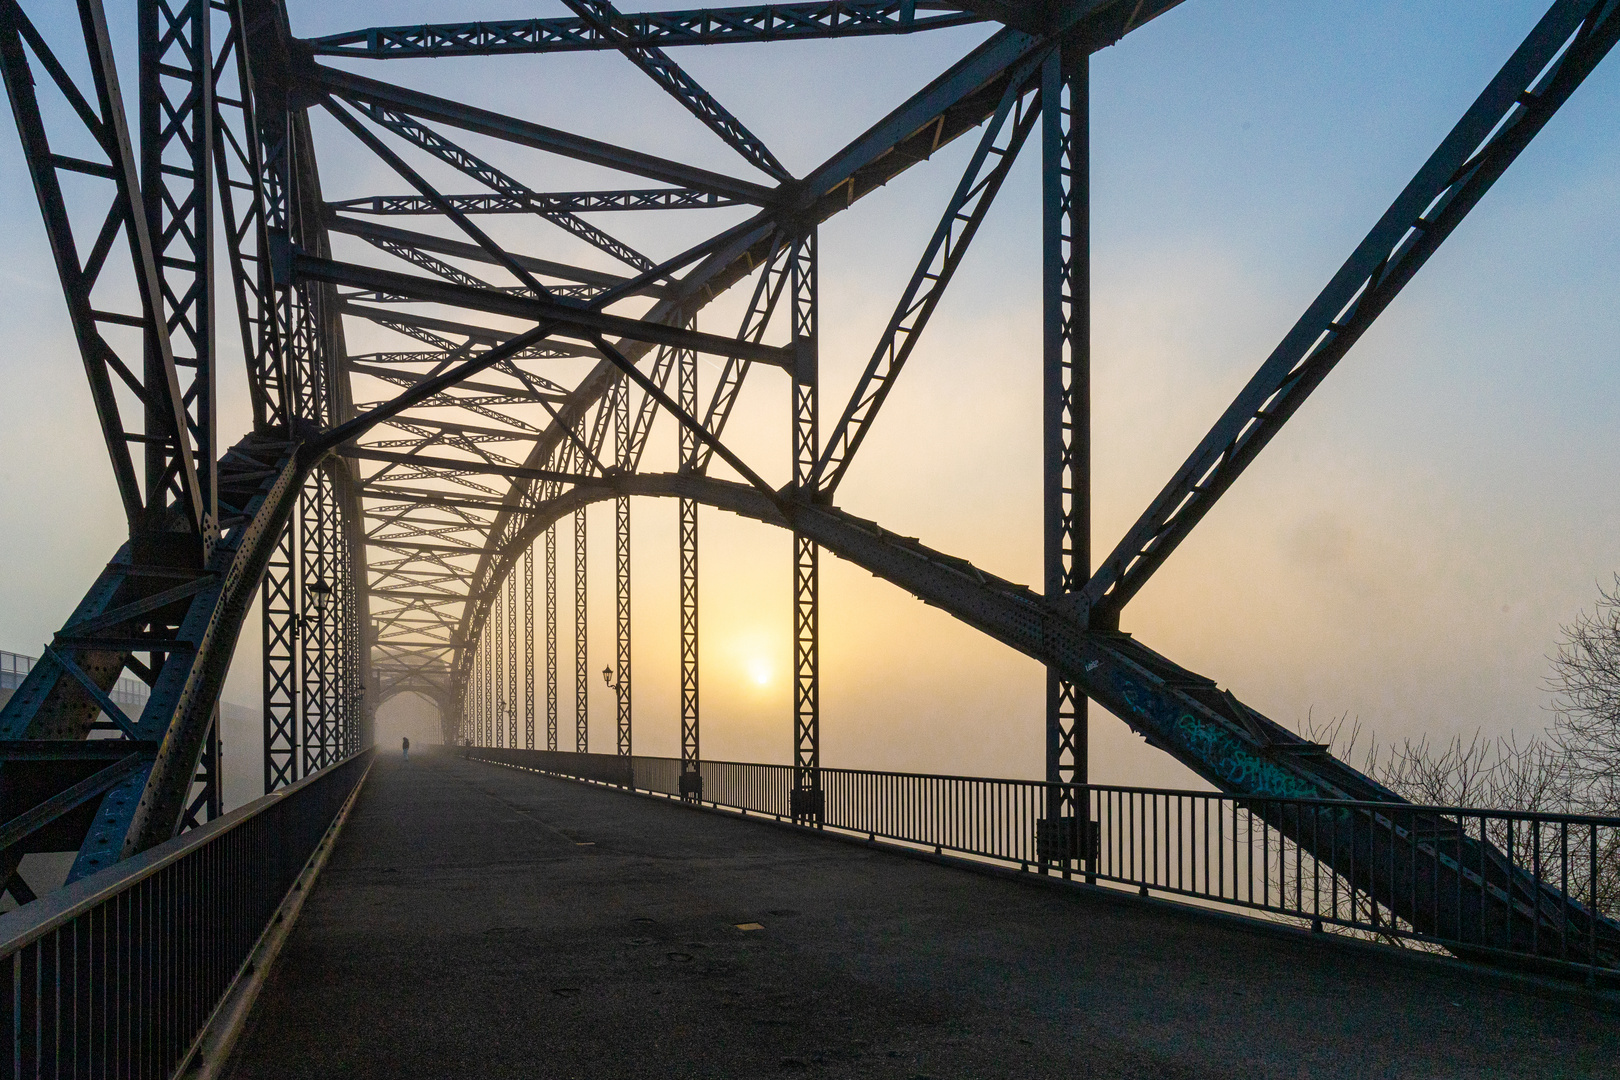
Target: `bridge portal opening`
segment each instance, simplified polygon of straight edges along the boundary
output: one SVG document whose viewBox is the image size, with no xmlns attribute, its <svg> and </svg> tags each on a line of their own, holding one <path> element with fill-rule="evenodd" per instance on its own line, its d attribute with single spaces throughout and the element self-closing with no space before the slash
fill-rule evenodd
<svg viewBox="0 0 1620 1080">
<path fill-rule="evenodd" d="M 413 692 L 403 692 L 389 698 L 378 706 L 375 721 L 375 744 L 384 752 L 399 750 L 403 738 L 409 738 L 413 747 L 443 744 L 442 714 L 439 706 L 429 697 Z"/>
</svg>

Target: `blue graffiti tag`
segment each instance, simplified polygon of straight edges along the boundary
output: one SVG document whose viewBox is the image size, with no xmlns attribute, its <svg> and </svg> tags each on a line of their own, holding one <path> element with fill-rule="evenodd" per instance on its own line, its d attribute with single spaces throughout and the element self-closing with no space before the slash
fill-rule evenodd
<svg viewBox="0 0 1620 1080">
<path fill-rule="evenodd" d="M 1158 694 L 1117 671 L 1111 673 L 1111 682 L 1131 713 L 1150 722 L 1158 738 L 1172 736 L 1238 793 L 1290 798 L 1318 798 L 1323 796 L 1313 784 L 1255 753 L 1221 725 L 1174 708 L 1164 695 Z"/>
</svg>

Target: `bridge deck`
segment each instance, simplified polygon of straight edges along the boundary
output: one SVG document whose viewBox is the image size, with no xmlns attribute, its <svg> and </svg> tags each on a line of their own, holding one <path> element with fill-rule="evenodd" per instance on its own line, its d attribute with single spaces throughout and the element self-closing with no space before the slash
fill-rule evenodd
<svg viewBox="0 0 1620 1080">
<path fill-rule="evenodd" d="M 977 874 L 431 752 L 403 765 L 395 755 L 380 760 L 270 979 L 238 1051 L 234 1077 L 737 1077 L 801 1073 L 833 1077 L 1347 1077 L 1610 1076 L 1620 1053 L 1620 1022 L 1612 1015 L 1457 974 L 1245 931 L 1167 912 Z"/>
</svg>

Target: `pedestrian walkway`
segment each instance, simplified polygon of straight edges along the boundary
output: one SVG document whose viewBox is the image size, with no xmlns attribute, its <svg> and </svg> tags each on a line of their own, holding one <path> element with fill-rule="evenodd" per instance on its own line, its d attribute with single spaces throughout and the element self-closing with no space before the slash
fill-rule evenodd
<svg viewBox="0 0 1620 1080">
<path fill-rule="evenodd" d="M 1139 1077 L 1156 1079 L 1614 1077 L 1620 1057 L 1620 1016 L 1483 978 L 1245 930 L 1185 914 L 976 873 L 656 800 L 464 759 L 424 746 L 407 763 L 390 754 L 379 759 L 272 975 L 237 1052 L 237 1080 L 301 1077 L 453 1078 L 1010 1077 Z"/>
</svg>

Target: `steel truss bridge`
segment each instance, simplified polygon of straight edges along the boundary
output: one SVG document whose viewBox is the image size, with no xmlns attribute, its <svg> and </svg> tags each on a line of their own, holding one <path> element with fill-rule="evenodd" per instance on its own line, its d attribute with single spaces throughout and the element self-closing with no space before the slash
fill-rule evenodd
<svg viewBox="0 0 1620 1080">
<path fill-rule="evenodd" d="M 1389 897 L 1389 915 L 1416 931 L 1539 956 L 1553 926 L 1592 944 L 1584 963 L 1614 966 L 1620 932 L 1577 895 L 1517 864 L 1513 849 L 1424 815 L 1352 809 L 1403 804 L 1396 794 L 1118 628 L 1125 607 L 1615 45 L 1620 0 L 1556 0 L 1114 548 L 1090 551 L 1088 57 L 1175 8 L 1181 0 L 838 0 L 631 14 L 604 0 L 565 0 L 568 17 L 374 28 L 301 39 L 278 0 L 134 0 L 136 41 L 125 51 L 98 0 L 52 13 L 0 0 L 0 67 L 129 532 L 0 713 L 0 879 L 19 901 L 31 898 L 16 868 L 27 852 L 76 851 L 69 886 L 167 843 L 220 814 L 217 704 L 225 674 L 255 600 L 263 623 L 264 790 L 306 785 L 369 747 L 376 705 L 408 691 L 438 704 L 447 740 L 511 752 L 587 752 L 586 507 L 614 503 L 616 651 L 605 672 L 616 690 L 616 758 L 633 756 L 630 542 L 634 499 L 679 501 L 681 757 L 666 785 L 680 798 L 710 802 L 700 750 L 698 595 L 700 506 L 777 526 L 793 535 L 793 748 L 781 815 L 812 826 L 829 823 L 819 739 L 818 561 L 823 550 L 856 564 L 1046 666 L 1046 776 L 1028 861 L 1094 872 L 1100 831 L 1088 801 L 1087 710 L 1093 701 L 1261 819 L 1353 893 Z M 1019 154 L 1040 158 L 1044 578 L 1031 590 L 839 509 L 837 493 Z M 680 46 L 912 34 L 981 23 L 984 40 L 814 168 L 798 175 L 680 65 Z M 388 61 L 580 51 L 619 52 L 736 153 L 730 169 L 701 167 L 395 83 Z M 958 139 L 972 149 L 851 395 L 823 417 L 819 382 L 818 227 Z M 388 193 L 327 198 L 322 155 L 362 153 L 388 177 Z M 245 363 L 252 430 L 221 431 L 217 383 L 222 356 Z M 777 475 L 734 449 L 727 432 L 784 425 L 792 468 Z M 791 386 L 791 409 L 773 417 L 737 416 L 748 380 Z M 614 178 L 601 190 L 555 190 L 545 171 L 557 162 Z M 688 221 L 732 221 L 682 250 L 667 250 L 668 214 Z M 108 695 L 128 675 L 151 688 L 137 714 Z M 674 460 L 646 453 L 656 421 L 679 430 Z M 557 611 L 572 566 L 573 648 Z M 709 305 L 733 294 L 744 315 L 722 325 Z M 1494 930 L 1479 895 L 1503 898 L 1508 914 Z M 700 395 L 699 355 L 721 372 Z M 388 347 L 351 352 L 350 336 Z"/>
</svg>

